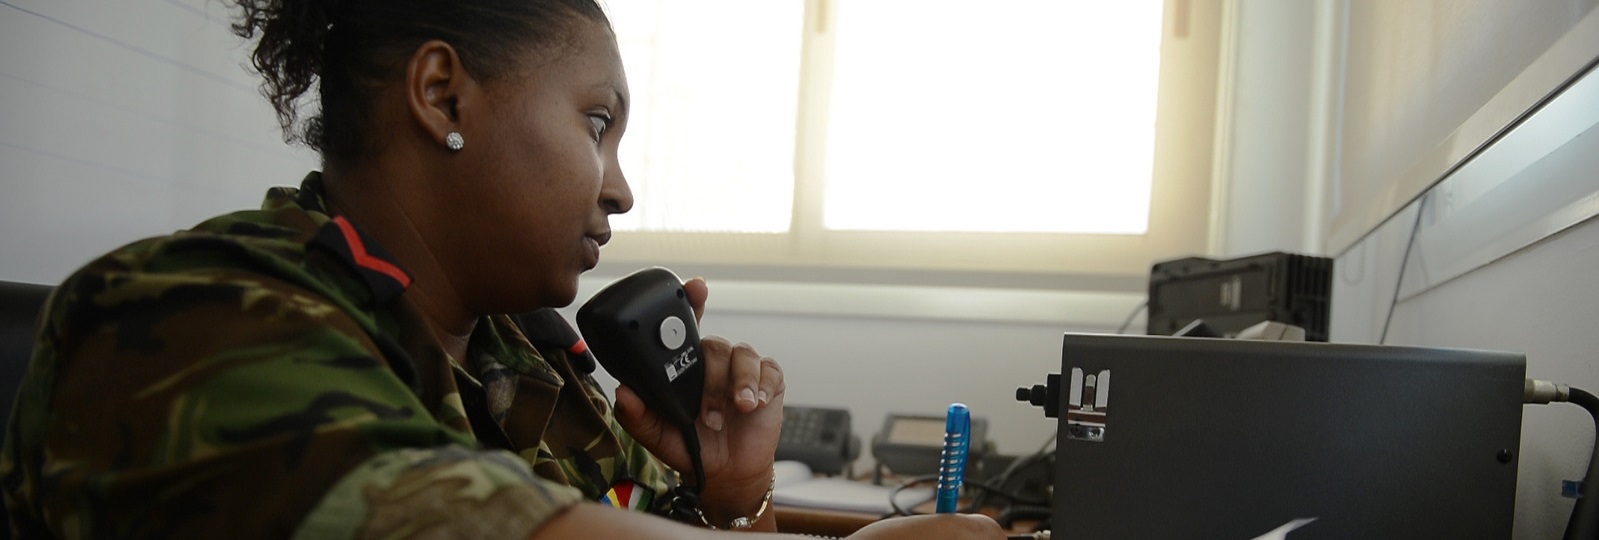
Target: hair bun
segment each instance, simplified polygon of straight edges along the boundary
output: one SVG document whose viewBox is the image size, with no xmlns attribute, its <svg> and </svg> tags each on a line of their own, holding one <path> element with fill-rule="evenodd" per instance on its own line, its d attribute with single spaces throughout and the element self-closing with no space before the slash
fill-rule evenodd
<svg viewBox="0 0 1599 540">
<path fill-rule="evenodd" d="M 337 13 L 344 2 L 340 0 L 232 0 L 240 8 L 240 15 L 231 27 L 234 34 L 246 39 L 259 38 L 251 57 L 251 66 L 264 77 L 261 92 L 273 105 L 285 134 L 295 133 L 296 101 L 315 85 L 322 72 L 326 41 Z"/>
<path fill-rule="evenodd" d="M 256 40 L 249 65 L 262 76 L 261 92 L 275 109 L 286 142 L 301 142 L 319 151 L 323 157 L 353 158 L 371 151 L 377 92 L 404 80 L 404 63 L 418 46 L 432 39 L 454 46 L 468 74 L 486 81 L 523 67 L 527 50 L 560 44 L 582 19 L 609 24 L 604 12 L 595 0 L 226 0 L 239 9 L 231 30 L 239 37 Z M 315 99 L 301 99 L 315 88 Z"/>
</svg>

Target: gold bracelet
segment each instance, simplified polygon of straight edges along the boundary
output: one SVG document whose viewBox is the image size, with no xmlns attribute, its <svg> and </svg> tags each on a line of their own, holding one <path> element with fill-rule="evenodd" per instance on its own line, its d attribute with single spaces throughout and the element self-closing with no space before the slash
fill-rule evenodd
<svg viewBox="0 0 1599 540">
<path fill-rule="evenodd" d="M 713 530 L 742 530 L 751 528 L 762 519 L 770 506 L 775 488 L 775 471 L 772 481 L 769 485 L 758 510 L 753 516 L 735 518 L 725 526 L 720 528 L 710 523 L 703 512 L 696 507 L 695 510 L 702 524 Z"/>
</svg>

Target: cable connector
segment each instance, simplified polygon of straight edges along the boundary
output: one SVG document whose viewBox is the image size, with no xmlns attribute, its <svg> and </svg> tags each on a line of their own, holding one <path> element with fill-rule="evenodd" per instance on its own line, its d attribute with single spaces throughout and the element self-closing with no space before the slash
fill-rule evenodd
<svg viewBox="0 0 1599 540">
<path fill-rule="evenodd" d="M 1568 385 L 1554 383 L 1549 381 L 1526 378 L 1524 382 L 1524 404 L 1547 404 L 1553 402 L 1566 402 L 1570 400 L 1570 389 Z"/>
<path fill-rule="evenodd" d="M 1055 418 L 1059 417 L 1061 380 L 1060 374 L 1048 374 L 1046 379 L 1047 385 L 1034 385 L 1030 388 L 1026 387 L 1021 387 L 1016 390 L 1016 400 L 1027 402 L 1033 405 L 1043 407 L 1046 417 Z"/>
</svg>

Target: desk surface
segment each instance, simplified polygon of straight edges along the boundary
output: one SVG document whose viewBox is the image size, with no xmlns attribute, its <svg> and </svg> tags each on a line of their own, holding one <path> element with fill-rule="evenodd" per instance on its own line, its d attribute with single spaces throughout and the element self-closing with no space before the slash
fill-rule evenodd
<svg viewBox="0 0 1599 540">
<path fill-rule="evenodd" d="M 822 490 L 807 490 L 803 488 L 818 486 L 799 479 L 790 486 L 801 488 L 801 492 L 787 491 L 788 498 L 778 497 L 772 507 L 780 532 L 828 537 L 845 537 L 865 526 L 889 516 L 884 505 L 882 513 L 873 508 L 883 505 L 861 505 L 857 499 L 863 495 L 847 488 L 855 483 L 880 489 L 901 484 L 903 480 L 890 474 L 880 478 L 878 483 L 868 476 L 849 478 L 816 476 L 815 480 L 826 482 Z M 1036 510 L 1032 513 L 1002 514 L 1004 508 L 984 507 L 978 511 L 993 518 L 1011 521 L 1009 533 L 1032 533 L 1043 517 Z M 932 514 L 937 506 L 930 493 L 921 503 L 909 508 L 910 513 Z M 976 492 L 969 491 L 963 494 L 961 505 L 964 509 L 973 502 L 967 496 L 975 496 Z M 898 497 L 901 504 L 912 504 L 904 497 Z M 778 491 L 782 494 L 783 486 L 791 484 L 779 482 Z M 835 500 L 843 503 L 830 508 L 829 504 Z M 840 499 L 833 499 L 835 492 Z M 888 497 L 886 490 L 881 496 Z"/>
<path fill-rule="evenodd" d="M 844 537 L 873 522 L 883 518 L 881 516 L 856 512 L 787 506 L 779 504 L 773 507 L 780 532 L 833 537 Z M 1015 533 L 1031 533 L 1038 524 L 1038 520 L 1016 520 L 1008 531 Z M 919 512 L 932 512 L 935 503 L 930 502 L 914 509 Z M 998 514 L 998 509 L 986 508 L 981 512 L 994 518 Z"/>
<path fill-rule="evenodd" d="M 825 536 L 844 537 L 881 518 L 875 515 L 844 511 L 774 505 L 779 532 Z"/>
</svg>

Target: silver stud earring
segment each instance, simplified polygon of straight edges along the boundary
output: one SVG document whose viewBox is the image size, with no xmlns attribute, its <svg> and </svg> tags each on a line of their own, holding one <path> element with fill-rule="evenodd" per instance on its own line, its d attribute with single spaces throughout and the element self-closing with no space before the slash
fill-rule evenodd
<svg viewBox="0 0 1599 540">
<path fill-rule="evenodd" d="M 460 133 L 452 131 L 446 135 L 445 143 L 448 148 L 453 151 L 460 151 L 464 146 L 464 139 Z"/>
</svg>

